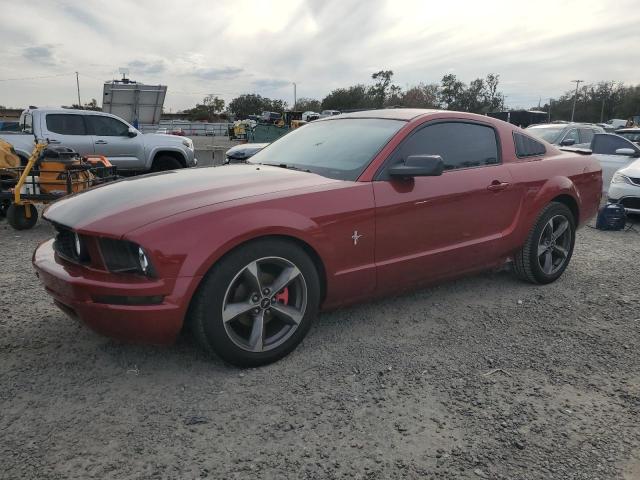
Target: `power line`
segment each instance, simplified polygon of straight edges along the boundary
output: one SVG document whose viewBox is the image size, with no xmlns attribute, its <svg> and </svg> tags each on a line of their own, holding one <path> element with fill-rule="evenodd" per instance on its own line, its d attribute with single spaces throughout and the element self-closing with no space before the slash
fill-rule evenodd
<svg viewBox="0 0 640 480">
<path fill-rule="evenodd" d="M 42 79 L 58 77 L 69 76 L 75 74 L 75 72 L 70 72 L 66 73 L 56 74 L 40 76 L 13 78 L 10 78 L 0 79 L 0 82 L 11 81 L 20 81 L 27 80 Z"/>
</svg>

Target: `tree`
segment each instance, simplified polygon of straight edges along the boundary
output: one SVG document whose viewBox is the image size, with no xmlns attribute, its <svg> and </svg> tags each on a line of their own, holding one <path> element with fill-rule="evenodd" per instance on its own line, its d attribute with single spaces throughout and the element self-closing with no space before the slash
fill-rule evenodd
<svg viewBox="0 0 640 480">
<path fill-rule="evenodd" d="M 224 100 L 212 95 L 208 95 L 203 99 L 202 103 L 197 104 L 194 108 L 185 110 L 184 112 L 191 121 L 205 121 L 210 122 L 218 120 L 220 118 L 220 114 L 224 109 L 225 104 Z"/>
<path fill-rule="evenodd" d="M 297 100 L 296 105 L 297 110 L 304 112 L 309 111 L 319 112 L 321 109 L 321 102 L 318 100 L 310 98 L 303 97 Z"/>
<path fill-rule="evenodd" d="M 335 89 L 322 100 L 322 109 L 347 110 L 354 109 L 375 108 L 373 100 L 369 94 L 366 85 L 359 84 L 346 88 Z"/>
<path fill-rule="evenodd" d="M 370 89 L 370 94 L 374 99 L 374 103 L 377 108 L 383 107 L 388 93 L 387 93 L 391 86 L 391 82 L 393 75 L 393 70 L 382 70 L 375 73 L 373 73 L 371 78 L 378 81 Z M 394 93 L 398 94 L 399 87 L 394 86 Z"/>
<path fill-rule="evenodd" d="M 74 104 L 70 105 L 72 106 L 62 106 L 62 108 L 69 109 L 87 110 L 96 111 L 100 111 L 103 109 L 97 105 L 97 100 L 93 97 L 90 102 L 86 103 L 84 105 Z"/>
<path fill-rule="evenodd" d="M 441 79 L 440 98 L 443 107 L 449 110 L 461 110 L 464 103 L 463 95 L 466 88 L 465 84 L 457 79 L 457 77 L 453 74 L 447 74 Z"/>
<path fill-rule="evenodd" d="M 421 83 L 416 86 L 411 87 L 402 94 L 400 104 L 405 107 L 412 108 L 440 108 L 440 105 L 438 97 L 438 85 L 434 84 L 425 84 Z"/>
</svg>

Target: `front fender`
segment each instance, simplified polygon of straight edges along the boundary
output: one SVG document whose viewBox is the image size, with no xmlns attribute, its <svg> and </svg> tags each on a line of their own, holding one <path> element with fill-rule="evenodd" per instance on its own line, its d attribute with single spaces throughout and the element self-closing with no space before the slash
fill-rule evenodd
<svg viewBox="0 0 640 480">
<path fill-rule="evenodd" d="M 193 156 L 187 153 L 186 148 L 182 148 L 178 146 L 150 146 L 147 156 L 147 161 L 146 166 L 150 168 L 154 160 L 159 153 L 164 152 L 171 152 L 180 154 L 180 155 L 184 161 L 186 166 L 188 166 L 192 163 L 191 161 Z"/>
</svg>

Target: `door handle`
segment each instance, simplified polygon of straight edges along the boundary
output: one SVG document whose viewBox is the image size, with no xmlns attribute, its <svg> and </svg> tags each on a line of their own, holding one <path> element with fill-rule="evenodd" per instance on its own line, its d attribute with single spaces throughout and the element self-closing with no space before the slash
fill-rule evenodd
<svg viewBox="0 0 640 480">
<path fill-rule="evenodd" d="M 108 144 L 108 142 L 103 140 L 97 140 L 95 143 L 95 144 L 104 145 L 104 144 Z"/>
<path fill-rule="evenodd" d="M 60 141 L 55 139 L 51 139 L 47 138 L 47 143 L 52 144 L 60 144 Z"/>
<path fill-rule="evenodd" d="M 510 184 L 506 182 L 501 182 L 497 180 L 495 180 L 486 188 L 489 190 L 495 192 L 501 191 L 507 188 Z"/>
</svg>

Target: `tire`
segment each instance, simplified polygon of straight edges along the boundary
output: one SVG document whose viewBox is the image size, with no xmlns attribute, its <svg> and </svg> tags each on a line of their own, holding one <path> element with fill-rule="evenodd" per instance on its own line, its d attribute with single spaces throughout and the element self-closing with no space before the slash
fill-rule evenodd
<svg viewBox="0 0 640 480">
<path fill-rule="evenodd" d="M 24 230 L 31 229 L 36 223 L 38 219 L 38 212 L 35 206 L 31 204 L 23 205 L 18 205 L 13 204 L 7 208 L 7 214 L 6 212 L 8 223 L 16 230 Z M 26 218 L 26 210 L 28 207 L 30 211 L 30 218 Z"/>
<path fill-rule="evenodd" d="M 290 241 L 275 239 L 265 239 L 251 242 L 242 246 L 225 256 L 208 272 L 194 297 L 190 308 L 188 321 L 195 338 L 202 348 L 217 355 L 230 364 L 243 367 L 259 366 L 273 362 L 287 355 L 303 340 L 318 312 L 320 296 L 320 282 L 315 265 L 302 248 Z M 268 290 L 277 282 L 286 287 L 275 292 Z M 255 272 L 258 272 L 259 283 L 263 291 L 258 293 Z"/>
<path fill-rule="evenodd" d="M 160 156 L 155 159 L 153 163 L 150 172 L 156 172 L 179 169 L 183 168 L 183 166 L 176 158 L 169 156 Z"/>
<path fill-rule="evenodd" d="M 563 273 L 569 264 L 573 251 L 575 240 L 576 221 L 571 211 L 566 205 L 556 202 L 551 202 L 541 211 L 522 248 L 514 257 L 514 269 L 517 276 L 522 279 L 535 284 L 546 284 L 557 280 Z"/>
<path fill-rule="evenodd" d="M 11 201 L 9 200 L 0 200 L 0 218 L 5 218 L 8 210 L 11 205 Z"/>
</svg>

